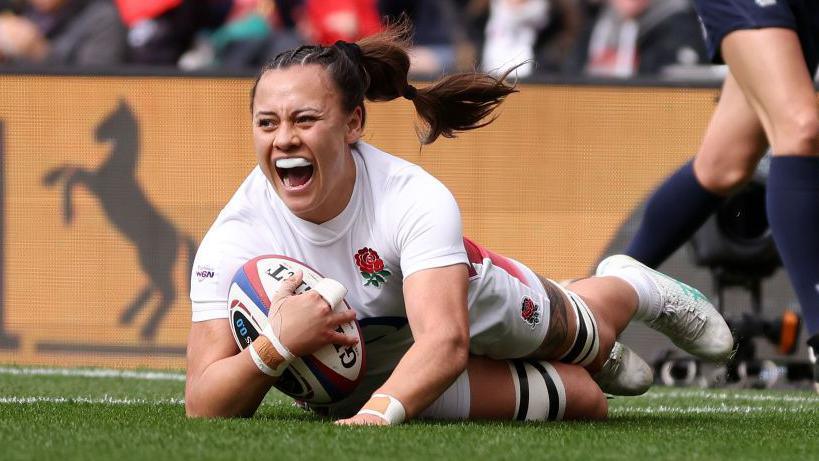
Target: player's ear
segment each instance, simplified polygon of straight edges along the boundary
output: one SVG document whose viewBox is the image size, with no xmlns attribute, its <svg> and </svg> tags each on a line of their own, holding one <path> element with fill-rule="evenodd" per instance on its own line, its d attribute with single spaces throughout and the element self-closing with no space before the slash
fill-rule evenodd
<svg viewBox="0 0 819 461">
<path fill-rule="evenodd" d="M 361 137 L 363 131 L 364 119 L 364 109 L 362 105 L 359 105 L 351 112 L 347 121 L 345 140 L 347 144 L 352 144 L 358 141 Z"/>
</svg>

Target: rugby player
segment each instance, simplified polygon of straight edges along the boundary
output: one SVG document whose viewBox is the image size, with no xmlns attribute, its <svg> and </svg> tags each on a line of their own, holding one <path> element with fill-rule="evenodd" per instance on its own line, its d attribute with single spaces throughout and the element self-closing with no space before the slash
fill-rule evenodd
<svg viewBox="0 0 819 461">
<path fill-rule="evenodd" d="M 670 176 L 649 199 L 643 221 L 626 253 L 651 267 L 656 267 L 687 241 L 728 196 L 749 181 L 769 145 L 773 154 L 766 187 L 766 209 L 773 237 L 799 301 L 808 334 L 808 354 L 814 365 L 814 386 L 819 393 L 819 365 L 816 360 L 819 349 L 819 113 L 813 79 L 819 64 L 819 4 L 814 0 L 740 0 L 728 2 L 696 0 L 695 5 L 704 27 L 709 53 L 715 63 L 727 63 L 729 70 L 716 108 L 695 158 Z"/>
<path fill-rule="evenodd" d="M 723 319 L 698 291 L 650 269 L 625 255 L 608 257 L 597 269 L 597 276 L 576 281 L 565 288 L 538 275 L 520 262 L 494 253 L 463 236 L 461 216 L 456 201 L 443 184 L 417 166 L 361 141 L 366 118 L 364 100 L 385 101 L 403 97 L 410 101 L 428 127 L 422 143 L 486 125 L 493 110 L 516 88 L 500 79 L 481 73 L 454 74 L 419 90 L 407 83 L 409 25 L 402 22 L 357 43 L 338 42 L 331 46 L 304 46 L 282 53 L 263 67 L 251 92 L 252 130 L 258 165 L 245 180 L 201 242 L 194 266 L 209 267 L 215 276 L 192 281 L 193 324 L 189 335 L 186 405 L 188 416 L 251 416 L 286 364 L 287 355 L 302 356 L 330 343 L 350 345 L 357 341 L 332 330 L 357 316 L 366 342 L 367 374 L 352 396 L 336 404 L 314 409 L 347 424 L 394 424 L 410 418 L 555 420 L 605 418 L 607 409 L 605 393 L 640 394 L 652 383 L 651 368 L 616 339 L 632 319 L 641 319 L 692 354 L 714 361 L 726 360 L 734 341 Z M 272 299 L 270 321 L 279 337 L 261 336 L 241 353 L 234 341 L 228 320 L 227 295 L 232 275 L 245 261 L 263 254 L 282 254 L 303 262 L 345 285 L 351 312 L 336 313 L 316 294 L 292 295 L 301 275 L 292 277 Z"/>
</svg>

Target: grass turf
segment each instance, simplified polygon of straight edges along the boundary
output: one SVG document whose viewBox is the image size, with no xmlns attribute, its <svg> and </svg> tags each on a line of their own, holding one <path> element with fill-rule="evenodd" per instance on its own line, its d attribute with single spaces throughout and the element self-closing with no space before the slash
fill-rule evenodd
<svg viewBox="0 0 819 461">
<path fill-rule="evenodd" d="M 177 375 L 160 381 L 128 378 L 33 375 L 25 368 L 4 368 L 0 373 L 0 460 L 31 459 L 109 459 L 113 460 L 144 459 L 321 459 L 344 460 L 375 459 L 467 459 L 548 459 L 571 460 L 607 459 L 652 459 L 706 460 L 727 459 L 813 459 L 819 452 L 819 396 L 805 392 L 719 390 L 655 388 L 644 397 L 611 399 L 608 422 L 515 423 L 511 422 L 473 422 L 461 423 L 415 422 L 395 427 L 338 427 L 290 405 L 287 398 L 274 392 L 269 395 L 254 418 L 243 420 L 188 420 L 182 403 L 184 382 Z"/>
</svg>

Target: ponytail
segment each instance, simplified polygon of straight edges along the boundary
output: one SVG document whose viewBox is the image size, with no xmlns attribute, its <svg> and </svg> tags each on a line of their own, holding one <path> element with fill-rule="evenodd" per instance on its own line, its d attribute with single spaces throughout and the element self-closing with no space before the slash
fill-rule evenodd
<svg viewBox="0 0 819 461">
<path fill-rule="evenodd" d="M 411 31 L 410 25 L 405 17 L 388 26 L 381 33 L 362 39 L 358 43 L 362 51 L 362 63 L 369 85 L 366 90 L 366 99 L 373 101 L 386 101 L 402 97 L 411 100 L 426 129 L 420 131 L 420 143 L 429 145 L 440 136 L 452 138 L 459 132 L 480 128 L 492 122 L 495 117 L 487 118 L 506 96 L 517 91 L 514 85 L 508 85 L 504 81 L 514 67 L 500 77 L 478 72 L 459 73 L 444 77 L 424 88 L 414 88 L 407 79 L 410 63 L 407 51 L 410 46 L 409 38 Z"/>
<path fill-rule="evenodd" d="M 495 108 L 510 94 L 518 91 L 514 84 L 505 84 L 505 79 L 516 67 L 497 77 L 475 71 L 450 75 L 422 88 L 416 88 L 408 83 L 411 26 L 405 16 L 396 22 L 388 25 L 378 34 L 364 38 L 356 43 L 338 42 L 331 47 L 305 46 L 281 53 L 263 67 L 256 79 L 251 94 L 251 106 L 258 81 L 265 72 L 294 65 L 318 64 L 326 69 L 341 93 L 342 107 L 349 112 L 360 105 L 364 109 L 364 99 L 376 102 L 392 100 L 401 97 L 411 100 L 425 128 L 419 131 L 419 139 L 422 144 L 430 144 L 440 137 L 453 138 L 459 132 L 480 128 L 494 121 L 495 116 L 490 117 Z"/>
</svg>

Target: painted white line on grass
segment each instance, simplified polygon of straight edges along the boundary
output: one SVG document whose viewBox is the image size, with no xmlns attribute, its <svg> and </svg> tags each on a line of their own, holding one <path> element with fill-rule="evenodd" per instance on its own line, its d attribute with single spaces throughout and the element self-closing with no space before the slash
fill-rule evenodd
<svg viewBox="0 0 819 461">
<path fill-rule="evenodd" d="M 122 405 L 179 405 L 184 404 L 184 399 L 167 399 L 151 400 L 138 398 L 132 399 L 117 398 L 106 396 L 94 398 L 84 397 L 48 397 L 44 396 L 22 397 L 10 396 L 12 397 L 0 397 L 0 404 L 25 404 L 48 403 L 64 403 L 99 404 Z"/>
<path fill-rule="evenodd" d="M 24 368 L 0 367 L 0 374 L 11 375 L 34 375 L 57 376 L 101 378 L 121 378 L 130 379 L 153 380 L 185 381 L 185 375 L 181 373 L 165 372 L 140 371 L 107 369 L 78 369 L 56 368 Z"/>
<path fill-rule="evenodd" d="M 122 398 L 118 398 L 106 395 L 99 397 L 87 397 L 81 396 L 69 397 L 47 396 L 0 396 L 0 404 L 27 404 L 46 403 L 69 404 L 97 404 L 120 405 L 184 405 L 184 399 L 173 398 L 167 399 Z M 260 406 L 293 406 L 295 403 L 288 401 L 263 401 Z"/>
<path fill-rule="evenodd" d="M 800 406 L 778 407 L 756 406 L 710 406 L 678 407 L 666 406 L 662 405 L 657 407 L 613 407 L 609 409 L 609 414 L 614 415 L 631 413 L 644 414 L 731 414 L 742 413 L 746 414 L 757 413 L 811 413 L 815 414 L 818 410 L 815 406 Z"/>
<path fill-rule="evenodd" d="M 712 390 L 687 390 L 685 391 L 657 392 L 650 392 L 643 395 L 642 398 L 658 399 L 691 398 L 696 398 L 720 400 L 743 400 L 763 402 L 782 402 L 805 403 L 815 403 L 819 404 L 819 396 L 804 396 L 782 395 L 758 394 L 750 394 Z"/>
<path fill-rule="evenodd" d="M 815 406 L 768 407 L 764 406 L 710 406 L 678 407 L 661 405 L 657 407 L 614 407 L 609 410 L 610 416 L 623 416 L 631 414 L 658 415 L 714 414 L 747 414 L 784 413 L 789 414 L 808 413 L 815 414 L 817 410 Z M 115 398 L 110 396 L 92 397 L 15 396 L 0 397 L 0 404 L 12 404 L 16 405 L 45 403 L 60 404 L 98 404 L 124 406 L 145 405 L 171 405 L 176 406 L 185 404 L 183 399 L 141 399 Z M 289 406 L 293 403 L 279 401 L 274 402 L 263 402 L 262 406 Z"/>
</svg>

